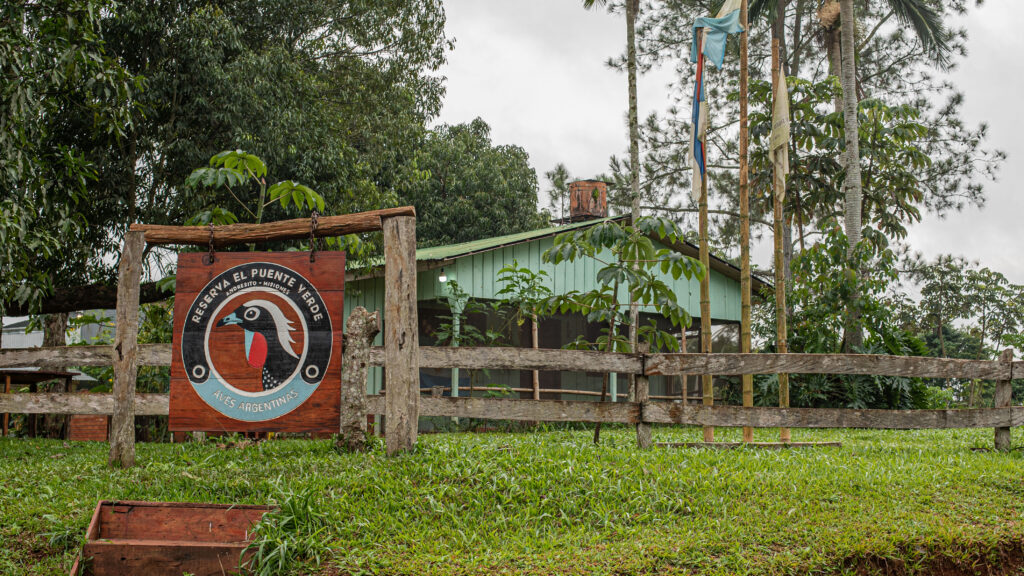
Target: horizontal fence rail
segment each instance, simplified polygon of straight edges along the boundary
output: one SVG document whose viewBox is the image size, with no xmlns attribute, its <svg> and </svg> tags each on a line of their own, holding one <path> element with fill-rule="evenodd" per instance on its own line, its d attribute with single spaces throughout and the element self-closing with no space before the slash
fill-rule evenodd
<svg viewBox="0 0 1024 576">
<path fill-rule="evenodd" d="M 1011 363 L 996 361 L 952 359 L 944 358 L 846 354 L 759 354 L 724 353 L 720 354 L 651 354 L 646 357 L 645 375 L 705 374 L 716 375 L 766 374 L 783 373 L 865 375 L 913 377 L 1005 380 L 1011 378 Z"/>
<path fill-rule="evenodd" d="M 752 354 L 730 353 L 696 354 L 628 354 L 578 350 L 516 348 L 447 347 L 420 347 L 420 366 L 426 368 L 449 368 L 633 373 L 650 376 L 689 375 L 729 375 L 786 373 L 863 375 L 969 379 L 1010 380 L 1015 373 L 1024 376 L 1024 361 L 963 360 L 946 358 L 843 354 Z M 112 364 L 114 356 L 113 346 L 68 346 L 0 350 L 0 369 L 26 367 L 106 366 Z M 171 361 L 171 344 L 139 344 L 139 366 L 169 366 Z M 384 365 L 384 347 L 374 347 L 370 355 L 371 366 Z"/>
<path fill-rule="evenodd" d="M 710 407 L 687 405 L 680 402 L 609 403 L 507 398 L 425 396 L 418 399 L 420 416 L 554 422 L 657 423 L 700 426 L 751 427 L 912 429 L 1005 428 L 1024 425 L 1024 406 L 957 410 L 875 410 L 717 406 Z M 1024 375 L 1024 362 L 862 355 L 792 354 L 625 354 L 553 349 L 419 347 L 420 367 L 629 373 L 641 375 L 728 375 L 778 373 L 811 373 L 971 379 L 1010 380 L 1015 372 Z M 0 394 L 0 413 L 110 415 L 115 402 L 111 394 L 40 393 Z M 0 350 L 0 368 L 90 366 L 112 365 L 114 354 L 113 346 L 73 346 Z M 168 394 L 136 394 L 134 412 L 138 415 L 167 415 L 169 407 Z M 170 366 L 171 344 L 143 344 L 138 347 L 139 365 Z M 385 413 L 385 396 L 366 396 L 366 413 Z M 383 347 L 371 349 L 370 365 L 384 365 Z M 571 390 L 553 390 L 549 392 L 579 393 Z"/>
<path fill-rule="evenodd" d="M 111 366 L 114 360 L 114 347 L 107 345 L 88 345 L 84 346 L 44 347 L 0 350 L 0 369 L 34 367 L 41 368 Z M 171 366 L 171 344 L 140 344 L 137 349 L 139 366 Z"/>
<path fill-rule="evenodd" d="M 420 349 L 420 366 L 426 368 L 450 368 L 512 370 L 530 370 L 637 373 L 643 370 L 643 355 L 578 350 L 517 348 L 505 347 L 424 347 Z M 384 362 L 383 348 L 375 347 L 370 354 L 370 365 L 381 366 Z"/>
<path fill-rule="evenodd" d="M 544 400 L 531 400 L 467 397 L 420 397 L 420 416 L 426 416 L 525 421 L 612 423 L 634 424 L 640 422 L 700 426 L 776 428 L 943 429 L 1013 427 L 1024 425 L 1024 407 L 951 410 L 868 410 L 801 408 L 748 408 L 733 406 L 686 406 L 679 403 L 610 403 Z M 112 394 L 20 393 L 16 394 L 0 394 L 0 413 L 110 415 L 113 409 Z M 137 394 L 136 399 L 136 415 L 168 415 L 168 394 Z M 385 404 L 384 396 L 366 396 L 367 413 L 383 413 Z"/>
<path fill-rule="evenodd" d="M 0 413 L 40 414 L 112 415 L 114 406 L 113 394 L 108 393 L 12 393 L 8 394 L 0 394 Z M 135 397 L 135 412 L 136 416 L 169 415 L 169 394 L 151 394 L 137 393 Z"/>
</svg>

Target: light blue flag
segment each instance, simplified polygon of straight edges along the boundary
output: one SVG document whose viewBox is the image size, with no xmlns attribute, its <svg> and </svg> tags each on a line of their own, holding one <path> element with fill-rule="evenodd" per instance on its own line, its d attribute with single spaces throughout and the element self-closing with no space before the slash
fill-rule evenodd
<svg viewBox="0 0 1024 576">
<path fill-rule="evenodd" d="M 720 18 L 701 17 L 696 20 L 693 28 L 694 34 L 691 51 L 691 62 L 697 63 L 698 49 L 702 51 L 705 57 L 711 61 L 717 68 L 721 68 L 724 58 L 727 38 L 729 34 L 737 34 L 743 31 L 743 27 L 739 23 L 740 10 L 735 10 Z M 698 47 L 698 35 L 701 28 L 705 28 L 705 38 L 702 49 Z"/>
</svg>

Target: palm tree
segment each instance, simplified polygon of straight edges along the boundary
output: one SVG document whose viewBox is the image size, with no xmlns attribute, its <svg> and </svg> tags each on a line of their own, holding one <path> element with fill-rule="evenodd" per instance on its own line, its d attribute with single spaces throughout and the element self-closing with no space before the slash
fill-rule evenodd
<svg viewBox="0 0 1024 576">
<path fill-rule="evenodd" d="M 846 149 L 844 157 L 846 168 L 844 183 L 844 227 L 848 239 L 847 256 L 851 257 L 861 239 L 863 194 L 859 156 L 859 132 L 856 57 L 854 0 L 839 0 L 840 36 L 840 78 Z M 943 24 L 941 10 L 928 0 L 874 0 L 884 2 L 888 10 L 882 21 L 894 16 L 899 23 L 913 29 L 922 46 L 936 64 L 944 68 L 948 66 L 951 49 L 948 40 L 948 34 Z M 784 10 L 788 0 L 753 0 L 750 9 L 750 18 L 765 17 L 772 21 Z M 858 312 L 852 309 L 847 314 L 847 348 L 856 348 L 862 343 L 862 332 L 855 328 Z M 834 13 L 835 0 L 822 0 L 822 12 Z M 822 25 L 829 27 L 832 23 L 823 20 Z"/>
</svg>

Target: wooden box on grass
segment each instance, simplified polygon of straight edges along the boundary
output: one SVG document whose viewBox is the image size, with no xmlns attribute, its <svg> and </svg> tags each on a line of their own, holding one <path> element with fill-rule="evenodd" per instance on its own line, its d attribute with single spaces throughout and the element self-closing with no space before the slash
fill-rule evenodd
<svg viewBox="0 0 1024 576">
<path fill-rule="evenodd" d="M 101 501 L 97 506 L 88 528 L 82 554 L 72 569 L 72 576 L 101 576 L 135 574 L 154 576 L 192 574 L 196 576 L 219 576 L 238 573 L 243 551 L 251 540 L 251 528 L 271 507 L 257 506 L 127 501 Z"/>
</svg>

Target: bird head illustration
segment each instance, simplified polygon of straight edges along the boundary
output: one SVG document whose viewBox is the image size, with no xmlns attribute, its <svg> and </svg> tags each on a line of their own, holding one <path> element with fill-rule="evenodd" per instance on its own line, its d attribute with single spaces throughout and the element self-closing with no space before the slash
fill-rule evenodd
<svg viewBox="0 0 1024 576">
<path fill-rule="evenodd" d="M 236 325 L 243 329 L 245 340 L 245 352 L 247 363 L 254 368 L 262 368 L 262 387 L 264 391 L 271 390 L 285 383 L 287 379 L 294 371 L 300 359 L 293 349 L 295 342 L 291 335 L 295 330 L 292 321 L 288 319 L 277 305 L 267 300 L 252 300 L 243 304 L 217 322 L 217 327 Z"/>
</svg>

